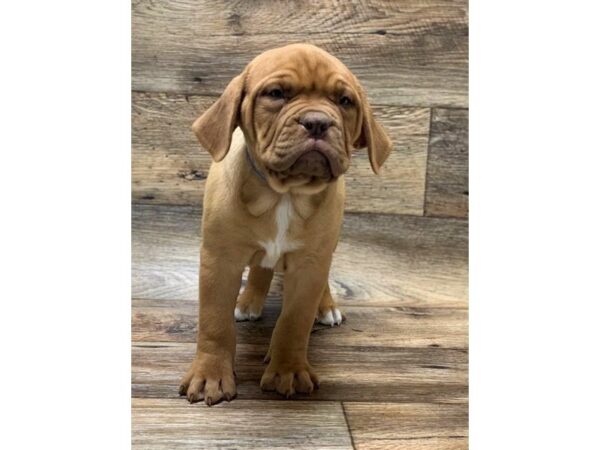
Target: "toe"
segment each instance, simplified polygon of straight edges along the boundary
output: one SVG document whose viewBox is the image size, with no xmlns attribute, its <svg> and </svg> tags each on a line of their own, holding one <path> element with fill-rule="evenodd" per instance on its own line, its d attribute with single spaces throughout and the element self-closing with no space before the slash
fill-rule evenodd
<svg viewBox="0 0 600 450">
<path fill-rule="evenodd" d="M 319 378 L 318 377 L 311 367 L 309 366 L 307 370 L 308 373 L 313 384 L 315 389 L 318 389 L 320 384 Z"/>
<path fill-rule="evenodd" d="M 264 363 L 269 363 L 271 359 L 271 349 L 270 346 L 263 360 Z"/>
<path fill-rule="evenodd" d="M 236 396 L 236 387 L 234 378 L 231 376 L 224 376 L 221 382 L 221 387 L 224 397 L 228 402 Z"/>
<path fill-rule="evenodd" d="M 206 383 L 204 391 L 204 398 L 205 402 L 208 406 L 212 406 L 222 400 L 223 396 L 223 393 L 219 385 L 219 381 L 215 379 L 209 379 Z"/>
<path fill-rule="evenodd" d="M 185 384 L 181 384 L 178 392 L 180 396 L 183 396 L 187 394 L 188 387 L 189 386 Z"/>
<path fill-rule="evenodd" d="M 183 376 L 179 389 L 179 395 L 181 396 L 186 395 L 191 381 L 193 377 L 193 372 L 194 371 L 190 370 Z"/>
<path fill-rule="evenodd" d="M 234 314 L 236 321 L 245 321 L 249 320 L 249 316 L 246 312 L 242 311 L 239 306 L 236 306 L 234 313 Z"/>
<path fill-rule="evenodd" d="M 341 325 L 343 320 L 343 316 L 341 312 L 338 308 L 332 307 L 334 308 L 329 309 L 325 312 L 319 313 L 318 322 L 325 325 L 333 326 L 337 325 Z"/>
<path fill-rule="evenodd" d="M 260 319 L 262 313 L 262 309 L 258 309 L 252 308 L 252 305 L 248 306 L 241 306 L 238 304 L 234 310 L 234 314 L 236 321 L 255 321 Z"/>
<path fill-rule="evenodd" d="M 283 395 L 287 398 L 290 398 L 295 392 L 293 385 L 294 383 L 294 374 L 291 372 L 287 372 L 289 373 L 284 374 L 279 377 L 279 381 L 277 384 L 276 389 L 279 394 Z"/>
<path fill-rule="evenodd" d="M 313 384 L 310 375 L 307 371 L 300 371 L 297 375 L 295 382 L 295 388 L 297 392 L 308 394 L 312 393 L 313 389 Z"/>
<path fill-rule="evenodd" d="M 334 324 L 339 325 L 341 325 L 342 321 L 342 315 L 340 310 L 336 308 L 333 309 L 333 314 Z"/>
<path fill-rule="evenodd" d="M 201 377 L 194 377 L 190 383 L 187 392 L 187 398 L 190 403 L 194 403 L 199 401 L 203 398 L 202 395 L 202 391 L 204 386 L 205 380 Z"/>
<path fill-rule="evenodd" d="M 332 311 L 330 310 L 328 310 L 319 320 L 320 323 L 333 326 L 334 321 Z"/>
<path fill-rule="evenodd" d="M 275 382 L 276 374 L 273 372 L 265 372 L 262 377 L 261 379 L 260 386 L 262 390 L 267 391 L 271 391 L 275 390 Z"/>
</svg>

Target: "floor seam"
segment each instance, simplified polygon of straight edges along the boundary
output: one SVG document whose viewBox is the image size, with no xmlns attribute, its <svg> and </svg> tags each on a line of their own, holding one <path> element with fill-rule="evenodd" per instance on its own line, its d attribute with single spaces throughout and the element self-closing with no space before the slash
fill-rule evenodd
<svg viewBox="0 0 600 450">
<path fill-rule="evenodd" d="M 425 165 L 425 181 L 424 185 L 423 206 L 423 217 L 429 217 L 427 214 L 428 197 L 429 179 L 429 165 L 431 149 L 432 131 L 433 120 L 434 112 L 434 108 L 432 107 L 429 112 L 430 112 L 429 121 L 429 130 L 427 144 L 427 151 Z"/>
<path fill-rule="evenodd" d="M 352 431 L 350 427 L 348 417 L 345 409 L 344 402 L 340 402 L 347 429 L 350 436 L 350 438 L 351 444 L 353 449 L 356 450 L 356 448 L 353 437 Z"/>
</svg>

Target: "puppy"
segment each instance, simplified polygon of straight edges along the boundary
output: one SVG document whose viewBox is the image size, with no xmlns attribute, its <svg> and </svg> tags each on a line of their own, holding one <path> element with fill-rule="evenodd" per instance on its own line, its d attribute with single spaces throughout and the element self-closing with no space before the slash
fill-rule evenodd
<svg viewBox="0 0 600 450">
<path fill-rule="evenodd" d="M 393 147 L 383 127 L 375 121 L 364 91 L 354 75 L 337 59 L 318 47 L 302 43 L 270 50 L 258 56 L 228 85 L 220 98 L 194 122 L 192 128 L 202 146 L 211 153 L 213 162 L 206 182 L 202 228 L 203 232 L 200 271 L 200 307 L 197 351 L 190 368 L 183 378 L 179 392 L 191 402 L 202 400 L 208 405 L 235 397 L 234 362 L 236 341 L 234 320 L 257 319 L 260 314 L 275 269 L 284 273 L 283 304 L 265 360 L 268 364 L 260 382 L 262 390 L 274 390 L 288 398 L 297 392 L 310 394 L 318 384 L 318 378 L 307 359 L 309 337 L 315 318 L 326 324 L 340 324 L 343 318 L 330 293 L 328 277 L 333 253 L 338 241 L 344 209 L 344 177 L 354 148 L 367 148 L 372 170 L 377 174 Z M 242 275 L 246 266 L 250 267 L 247 286 L 238 299 Z"/>
</svg>

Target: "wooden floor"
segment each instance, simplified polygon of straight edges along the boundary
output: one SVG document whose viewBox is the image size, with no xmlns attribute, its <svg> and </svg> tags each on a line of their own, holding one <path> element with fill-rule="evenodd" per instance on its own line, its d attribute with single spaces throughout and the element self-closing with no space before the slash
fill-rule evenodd
<svg viewBox="0 0 600 450">
<path fill-rule="evenodd" d="M 262 321 L 238 323 L 238 348 L 236 362 L 238 399 L 209 408 L 201 404 L 190 405 L 176 394 L 180 378 L 194 355 L 197 320 L 200 208 L 184 206 L 135 205 L 133 209 L 133 302 L 132 329 L 133 441 L 135 448 L 365 448 L 452 449 L 467 448 L 468 395 L 467 276 L 467 221 L 457 219 L 348 213 L 333 265 L 332 286 L 348 320 L 339 329 L 316 325 L 312 333 L 309 357 L 322 379 L 322 387 L 311 396 L 292 401 L 280 400 L 275 394 L 260 392 L 259 382 L 264 366 L 262 362 L 280 306 L 281 279 L 274 280 Z"/>
</svg>

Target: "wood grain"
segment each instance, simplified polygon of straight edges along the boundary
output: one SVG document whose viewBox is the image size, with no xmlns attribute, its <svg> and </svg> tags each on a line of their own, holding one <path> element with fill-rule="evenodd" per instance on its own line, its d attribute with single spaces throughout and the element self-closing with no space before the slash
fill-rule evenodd
<svg viewBox="0 0 600 450">
<path fill-rule="evenodd" d="M 139 2 L 134 5 L 132 21 L 132 78 L 134 90 L 209 95 L 220 95 L 227 83 L 255 56 L 268 49 L 296 42 L 309 42 L 322 47 L 341 59 L 361 80 L 374 103 L 390 105 L 467 107 L 468 39 L 466 2 L 432 2 L 425 6 L 414 0 L 405 9 L 403 4 L 372 2 L 370 6 L 350 6 L 348 12 L 340 15 L 341 3 L 331 1 L 319 6 L 319 15 L 314 14 L 315 4 L 304 6 L 299 2 L 252 2 L 242 6 L 245 2 L 220 2 L 207 8 L 206 1 L 168 2 Z M 331 24 L 339 23 L 340 31 L 352 22 L 356 31 L 363 23 L 372 34 L 361 32 L 326 33 Z M 397 28 L 388 33 L 385 24 L 393 25 Z"/>
<path fill-rule="evenodd" d="M 331 339 L 320 339 L 325 331 L 311 335 L 309 358 L 321 379 L 321 387 L 306 399 L 311 401 L 332 400 L 355 401 L 465 403 L 467 396 L 467 371 L 468 355 L 466 349 L 448 349 L 432 347 L 416 348 L 398 348 L 382 346 L 347 346 L 335 345 Z M 135 342 L 132 348 L 132 393 L 134 397 L 161 398 L 178 398 L 178 386 L 195 353 L 195 343 Z M 258 386 L 266 365 L 262 362 L 269 345 L 246 344 L 238 342 L 235 369 L 239 399 L 278 399 L 277 394 L 262 392 Z"/>
<path fill-rule="evenodd" d="M 436 109 L 432 110 L 431 131 L 427 169 L 427 183 L 425 213 L 429 216 L 468 217 L 468 211 L 468 110 L 460 109 Z"/>
<path fill-rule="evenodd" d="M 412 309 L 351 307 L 346 309 L 347 320 L 342 327 L 334 328 L 316 325 L 311 336 L 310 357 L 324 382 L 322 387 L 311 400 L 416 401 L 458 402 L 465 400 L 467 385 L 467 326 L 465 310 L 441 309 L 419 310 Z M 134 300 L 132 315 L 133 361 L 133 394 L 138 397 L 177 397 L 178 382 L 194 354 L 197 324 L 197 302 L 169 300 Z M 266 306 L 264 316 L 260 321 L 236 323 L 238 348 L 236 363 L 238 389 L 242 398 L 278 398 L 273 394 L 266 394 L 259 391 L 258 382 L 265 366 L 261 361 L 267 349 L 280 306 L 271 300 Z"/>
<path fill-rule="evenodd" d="M 188 96 L 169 94 L 154 94 L 134 92 L 132 96 L 132 197 L 135 202 L 151 203 L 201 205 L 205 182 L 212 161 L 209 153 L 201 148 L 191 129 L 192 122 L 215 101 L 216 97 Z"/>
<path fill-rule="evenodd" d="M 367 2 L 341 2 L 334 0 L 293 2 L 282 0 L 266 0 L 250 2 L 235 0 L 134 0 L 132 7 L 135 26 L 143 23 L 157 27 L 169 23 L 168 32 L 173 32 L 184 29 L 188 32 L 194 32 L 197 36 L 208 35 L 217 36 L 230 35 L 307 33 L 320 33 L 335 34 L 360 33 L 364 34 L 383 33 L 392 34 L 427 33 L 436 34 L 465 32 L 467 24 L 467 0 L 405 0 L 400 3 L 394 0 L 371 0 Z"/>
<path fill-rule="evenodd" d="M 411 307 L 452 307 L 465 308 L 467 304 L 467 224 L 464 220 L 366 214 L 346 214 L 339 245 L 335 253 L 330 278 L 333 296 L 343 305 L 357 305 Z M 132 212 L 133 241 L 132 246 L 132 294 L 135 299 L 197 299 L 200 234 L 200 210 L 196 208 L 172 206 L 134 205 Z"/>
<path fill-rule="evenodd" d="M 359 436 L 354 439 L 354 448 L 357 450 L 446 450 L 464 450 L 468 449 L 468 438 L 464 437 L 450 437 L 446 438 L 430 437 L 416 438 L 412 437 L 404 439 L 364 439 Z"/>
<path fill-rule="evenodd" d="M 428 308 L 366 307 L 347 306 L 342 309 L 346 319 L 342 327 L 331 328 L 323 325 L 315 324 L 313 336 L 323 347 L 334 345 L 364 347 L 382 346 L 388 348 L 425 347 L 430 346 L 444 348 L 466 348 L 468 344 L 467 327 L 467 311 L 463 309 L 447 308 Z M 195 343 L 197 330 L 198 300 L 144 300 L 134 299 L 133 303 L 132 318 L 132 339 L 136 342 L 168 342 Z M 237 322 L 237 338 L 239 343 L 267 346 L 281 307 L 279 299 L 271 298 L 265 306 L 261 319 L 255 322 Z"/>
<path fill-rule="evenodd" d="M 468 406 L 464 404 L 410 404 L 388 403 L 344 403 L 344 407 L 352 435 L 357 448 L 405 448 L 406 440 L 420 440 L 417 445 L 409 448 L 467 448 L 466 444 L 468 416 Z M 370 445 L 380 440 L 384 440 L 384 446 L 380 447 Z M 433 443 L 441 442 L 441 446 L 433 446 L 431 442 L 426 442 L 433 439 Z M 397 447 L 391 446 L 394 441 Z"/>
<path fill-rule="evenodd" d="M 352 449 L 351 439 L 347 429 L 343 412 L 339 402 L 313 402 L 251 401 L 237 400 L 231 403 L 221 404 L 208 408 L 203 405 L 189 405 L 185 400 L 155 399 L 136 399 L 132 400 L 132 443 L 134 448 L 153 449 L 203 449 L 226 448 L 276 449 L 299 448 Z"/>
<path fill-rule="evenodd" d="M 132 127 L 133 161 L 132 169 L 133 197 L 135 202 L 166 204 L 201 205 L 205 181 L 211 163 L 210 155 L 200 147 L 190 128 L 194 119 L 209 107 L 216 98 L 210 97 L 167 94 L 133 93 Z M 346 176 L 348 193 L 346 207 L 347 211 L 413 214 L 422 216 L 423 210 L 430 111 L 424 108 L 376 107 L 375 112 L 379 120 L 388 130 L 395 146 L 380 176 L 375 176 L 371 170 L 366 151 L 358 151 L 354 154 L 351 168 Z"/>
</svg>

